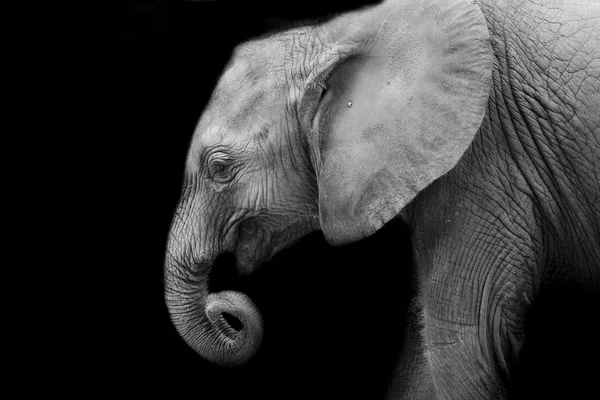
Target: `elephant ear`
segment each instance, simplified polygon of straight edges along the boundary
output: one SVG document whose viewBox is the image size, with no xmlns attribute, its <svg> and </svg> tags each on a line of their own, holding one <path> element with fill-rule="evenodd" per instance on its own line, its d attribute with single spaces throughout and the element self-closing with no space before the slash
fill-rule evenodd
<svg viewBox="0 0 600 400">
<path fill-rule="evenodd" d="M 333 62 L 324 64 L 312 78 L 313 84 L 323 79 L 327 82 L 311 124 L 320 157 L 317 161 L 317 173 L 321 227 L 328 241 L 335 245 L 356 241 L 373 233 L 392 218 L 423 189 L 454 167 L 470 144 L 481 124 L 487 108 L 492 68 L 492 55 L 486 23 L 479 7 L 467 0 L 425 1 L 404 0 L 390 2 L 363 14 L 353 14 L 332 24 L 329 47 Z"/>
</svg>

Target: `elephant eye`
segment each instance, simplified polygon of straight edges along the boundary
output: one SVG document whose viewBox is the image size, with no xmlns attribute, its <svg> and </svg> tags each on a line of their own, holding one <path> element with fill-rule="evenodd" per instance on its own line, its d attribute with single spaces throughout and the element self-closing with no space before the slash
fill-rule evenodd
<svg viewBox="0 0 600 400">
<path fill-rule="evenodd" d="M 224 157 L 216 156 L 209 159 L 209 174 L 212 179 L 217 182 L 222 183 L 227 183 L 232 179 L 231 168 L 232 163 L 231 159 Z"/>
</svg>

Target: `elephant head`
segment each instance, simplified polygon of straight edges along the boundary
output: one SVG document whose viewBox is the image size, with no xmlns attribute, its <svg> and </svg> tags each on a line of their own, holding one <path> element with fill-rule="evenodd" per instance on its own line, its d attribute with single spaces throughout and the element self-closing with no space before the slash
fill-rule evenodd
<svg viewBox="0 0 600 400">
<path fill-rule="evenodd" d="M 167 250 L 165 272 L 166 301 L 175 326 L 189 345 L 205 358 L 221 365 L 238 365 L 248 360 L 260 345 L 263 328 L 259 311 L 246 294 L 230 291 L 210 293 L 209 277 L 218 255 L 233 252 L 239 272 L 246 275 L 282 249 L 313 230 L 322 229 L 327 240 L 334 245 L 349 243 L 370 235 L 393 217 L 424 188 L 451 169 L 461 158 L 478 129 L 486 111 L 492 65 L 491 51 L 485 19 L 478 7 L 468 0 L 393 1 L 341 16 L 322 25 L 292 29 L 239 46 L 218 83 L 193 136 L 186 163 L 184 189 L 172 225 Z"/>
</svg>

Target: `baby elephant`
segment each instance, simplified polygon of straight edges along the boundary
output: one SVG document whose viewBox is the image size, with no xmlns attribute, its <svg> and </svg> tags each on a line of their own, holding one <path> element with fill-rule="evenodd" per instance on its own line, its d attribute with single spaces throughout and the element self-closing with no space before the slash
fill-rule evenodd
<svg viewBox="0 0 600 400">
<path fill-rule="evenodd" d="M 291 29 L 238 46 L 195 130 L 187 159 L 182 196 L 172 224 L 165 262 L 165 297 L 174 325 L 188 344 L 203 357 L 220 365 L 239 365 L 250 359 L 260 346 L 263 333 L 261 314 L 248 295 L 235 291 L 209 292 L 209 277 L 218 255 L 233 252 L 239 273 L 248 274 L 283 249 L 314 230 L 321 230 L 330 245 L 343 245 L 370 236 L 395 217 L 401 219 L 410 229 L 419 290 L 415 301 L 420 318 L 413 331 L 412 357 L 403 357 L 389 391 L 389 398 L 502 399 L 510 392 L 512 371 L 524 341 L 524 320 L 546 283 L 559 282 L 593 290 L 600 289 L 600 3 L 595 1 L 455 0 L 390 0 L 378 5 L 342 15 L 324 24 Z"/>
</svg>

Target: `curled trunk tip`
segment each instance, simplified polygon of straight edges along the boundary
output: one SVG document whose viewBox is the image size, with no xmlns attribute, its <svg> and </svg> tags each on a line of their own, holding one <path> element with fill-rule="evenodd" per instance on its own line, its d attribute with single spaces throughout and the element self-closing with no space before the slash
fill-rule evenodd
<svg viewBox="0 0 600 400">
<path fill-rule="evenodd" d="M 256 306 L 249 297 L 242 293 L 233 291 L 224 291 L 208 294 L 205 298 L 201 297 L 191 302 L 189 298 L 184 302 L 177 296 L 167 296 L 167 300 L 173 321 L 178 331 L 188 344 L 202 357 L 218 365 L 225 366 L 237 366 L 246 363 L 257 351 L 261 345 L 263 334 L 263 326 L 261 314 Z"/>
</svg>

